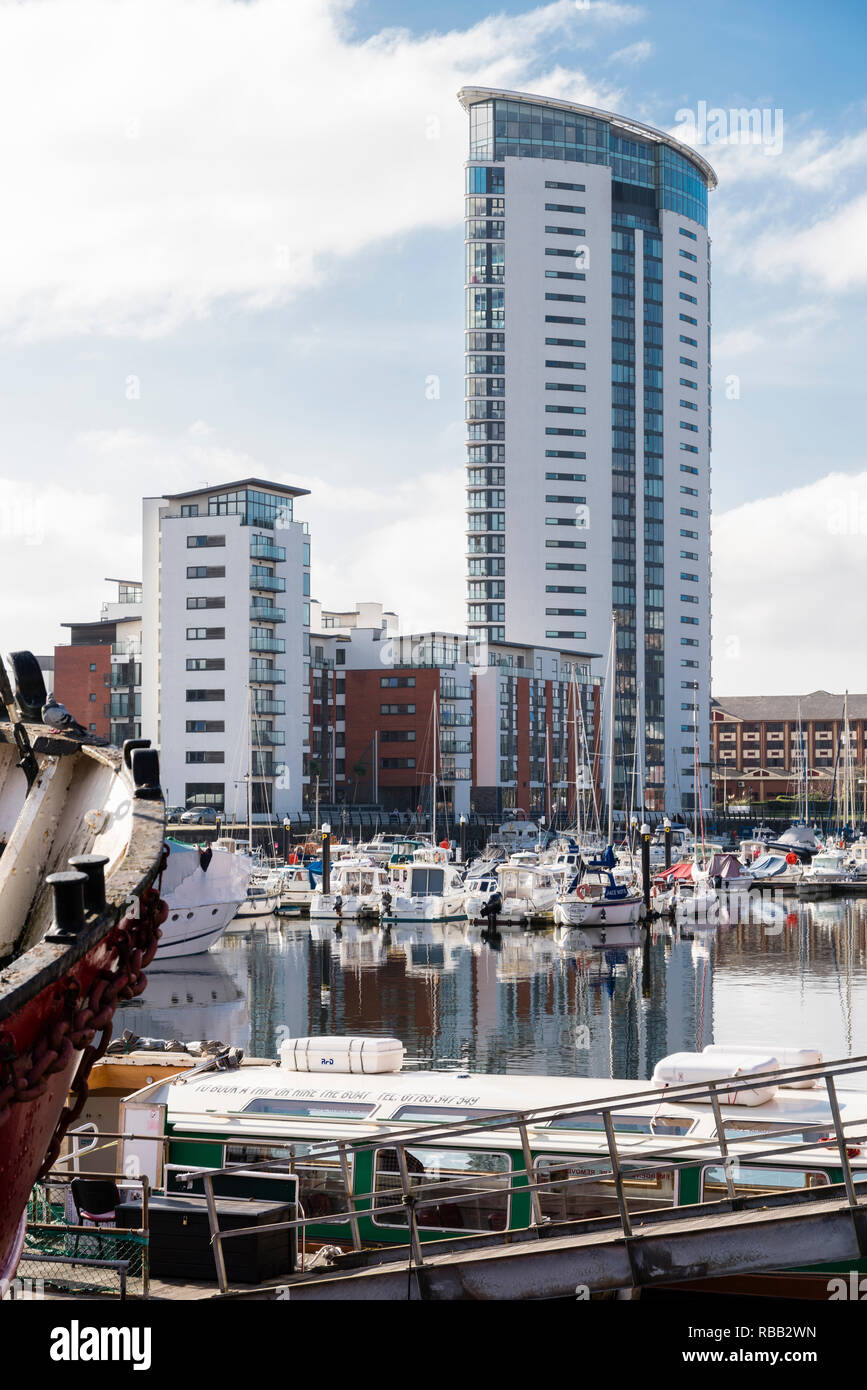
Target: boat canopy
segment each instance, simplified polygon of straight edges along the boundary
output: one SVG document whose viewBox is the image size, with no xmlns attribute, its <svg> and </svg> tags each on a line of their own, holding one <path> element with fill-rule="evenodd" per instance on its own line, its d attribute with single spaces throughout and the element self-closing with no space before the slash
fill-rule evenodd
<svg viewBox="0 0 867 1390">
<path fill-rule="evenodd" d="M 687 880 L 692 878 L 693 861 L 684 861 L 663 870 L 655 875 L 656 881 L 666 881 Z"/>
<path fill-rule="evenodd" d="M 751 872 L 754 877 L 773 877 L 784 873 L 789 867 L 786 858 L 781 855 L 767 854 L 759 857 L 751 864 Z"/>
<path fill-rule="evenodd" d="M 707 866 L 707 873 L 710 878 L 736 879 L 744 876 L 743 866 L 734 854 L 728 853 L 716 853 L 711 856 Z"/>
</svg>

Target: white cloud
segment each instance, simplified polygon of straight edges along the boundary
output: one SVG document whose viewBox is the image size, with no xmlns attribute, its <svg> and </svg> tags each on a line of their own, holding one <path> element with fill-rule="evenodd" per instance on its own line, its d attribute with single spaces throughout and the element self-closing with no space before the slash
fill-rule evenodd
<svg viewBox="0 0 867 1390">
<path fill-rule="evenodd" d="M 609 59 L 610 64 L 618 63 L 629 66 L 635 66 L 647 60 L 654 53 L 654 46 L 649 40 L 642 40 L 634 43 L 612 53 Z"/>
<path fill-rule="evenodd" d="M 791 235 L 781 231 L 760 239 L 754 247 L 752 254 L 753 262 L 759 272 L 770 280 L 777 280 L 789 274 L 796 274 L 810 284 L 817 284 L 834 293 L 863 288 L 867 283 L 867 194 L 862 194 L 840 208 L 830 216 Z"/>
<path fill-rule="evenodd" d="M 807 486 L 747 504 L 715 516 L 713 527 L 714 581 L 714 692 L 722 695 L 795 693 L 813 688 L 867 690 L 867 656 L 857 636 L 862 620 L 867 524 L 867 471 L 857 474 L 830 474 Z"/>
<path fill-rule="evenodd" d="M 225 0 L 43 0 L 0 7 L 0 124 L 15 135 L 4 146 L 4 262 L 16 271 L 0 280 L 0 329 L 33 338 L 72 333 L 165 333 L 190 317 L 203 317 L 222 299 L 253 308 L 281 303 L 302 287 L 324 283 L 332 257 L 347 257 L 375 242 L 422 227 L 454 225 L 459 219 L 467 121 L 455 94 L 466 83 L 515 87 L 528 82 L 602 106 L 613 94 L 574 69 L 545 74 L 540 57 L 546 40 L 577 48 L 597 29 L 632 21 L 642 13 L 632 6 L 559 0 L 515 16 L 491 16 L 463 31 L 417 37 L 394 29 L 360 42 L 351 33 L 352 6 L 344 0 L 263 0 L 242 4 Z"/>
</svg>

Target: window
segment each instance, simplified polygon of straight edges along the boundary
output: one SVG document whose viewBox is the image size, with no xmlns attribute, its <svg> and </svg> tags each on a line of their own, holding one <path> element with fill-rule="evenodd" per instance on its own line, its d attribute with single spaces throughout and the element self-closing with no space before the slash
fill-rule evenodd
<svg viewBox="0 0 867 1390">
<path fill-rule="evenodd" d="M 697 383 L 689 379 L 680 378 L 678 383 L 682 386 L 697 390 Z M 687 363 L 692 366 L 697 365 L 682 357 L 680 358 L 681 363 Z"/>
<path fill-rule="evenodd" d="M 680 620 L 682 624 L 699 625 L 699 619 L 695 617 L 685 615 L 681 615 Z M 691 600 L 696 602 L 699 600 L 695 599 Z"/>
<path fill-rule="evenodd" d="M 188 596 L 186 600 L 186 607 L 188 610 L 199 609 L 220 609 L 225 608 L 225 596 L 219 596 L 207 597 L 201 596 Z"/>
<path fill-rule="evenodd" d="M 697 284 L 697 276 L 683 270 L 679 270 L 679 277 Z M 694 300 L 691 302 L 698 302 Z"/>
<path fill-rule="evenodd" d="M 198 504 L 183 504 L 181 507 L 181 518 L 196 517 L 199 515 L 199 508 Z"/>
<path fill-rule="evenodd" d="M 697 237 L 695 233 L 682 227 L 679 230 L 680 235 L 692 239 L 693 241 L 697 241 Z"/>
<path fill-rule="evenodd" d="M 584 237 L 585 233 L 584 229 L 562 227 L 551 225 L 545 225 L 545 232 L 548 234 L 554 234 L 580 237 Z M 574 255 L 570 248 L 562 251 L 546 248 L 546 254 Z"/>
<path fill-rule="evenodd" d="M 546 480 L 577 482 L 582 482 L 586 481 L 586 475 L 574 473 L 562 473 L 546 472 L 545 476 Z M 582 497 L 581 501 L 585 501 Z"/>
<path fill-rule="evenodd" d="M 212 578 L 225 577 L 226 571 L 225 566 L 188 566 L 186 570 L 186 577 L 189 579 L 207 579 Z"/>
<path fill-rule="evenodd" d="M 681 601 L 696 604 L 699 602 L 698 596 L 689 594 L 680 594 Z M 692 578 L 692 576 L 687 576 L 688 578 Z"/>
<path fill-rule="evenodd" d="M 680 450 L 690 452 L 694 454 L 698 454 L 698 447 L 681 441 L 680 446 Z"/>
<path fill-rule="evenodd" d="M 697 263 L 697 257 L 694 253 L 690 252 L 684 248 L 679 249 L 679 255 L 692 261 Z"/>
<path fill-rule="evenodd" d="M 391 730 L 387 729 L 380 732 L 380 740 L 383 742 L 406 742 L 415 741 L 416 737 L 416 730 Z"/>
<path fill-rule="evenodd" d="M 681 537 L 697 540 L 699 534 L 691 530 L 681 529 L 680 533 Z"/>
<path fill-rule="evenodd" d="M 698 468 L 691 465 L 681 464 L 680 467 L 680 471 L 697 476 L 699 471 Z"/>
<path fill-rule="evenodd" d="M 336 649 L 335 658 L 336 664 L 345 664 L 346 660 L 346 653 L 345 648 L 339 647 Z"/>
<path fill-rule="evenodd" d="M 186 702 L 221 702 L 225 701 L 225 691 L 222 689 L 186 689 Z"/>
<path fill-rule="evenodd" d="M 216 783 L 186 782 L 185 787 L 185 803 L 186 807 L 201 806 L 212 806 L 219 810 L 224 809 L 224 784 Z"/>
<path fill-rule="evenodd" d="M 554 292 L 546 292 L 545 297 L 546 301 L 565 301 L 579 303 L 585 303 L 585 295 L 570 294 Z M 586 320 L 583 319 L 577 320 L 570 319 L 566 320 L 555 319 L 554 321 L 574 322 L 584 324 Z"/>
<path fill-rule="evenodd" d="M 682 313 L 679 314 L 679 319 L 692 325 L 697 327 L 697 320 L 694 318 Z"/>
<path fill-rule="evenodd" d="M 415 714 L 417 708 L 413 702 L 406 704 L 381 704 L 379 712 L 383 715 L 408 715 Z"/>
<path fill-rule="evenodd" d="M 90 663 L 89 668 L 91 672 L 95 672 L 96 670 L 96 663 Z"/>
<path fill-rule="evenodd" d="M 415 687 L 416 682 L 415 676 L 393 676 L 391 677 L 380 677 L 380 684 L 381 688 Z"/>
<path fill-rule="evenodd" d="M 680 399 L 680 407 L 694 411 L 698 410 L 697 403 L 684 399 Z"/>
<path fill-rule="evenodd" d="M 543 1216 L 553 1221 L 577 1220 L 616 1215 L 619 1211 L 617 1195 L 610 1164 L 605 1161 L 565 1155 L 552 1155 L 536 1158 L 534 1165 L 540 1186 L 539 1199 Z M 658 1170 L 624 1162 L 622 1191 L 631 1212 L 673 1207 L 676 1199 L 676 1174 L 671 1170 Z"/>
<path fill-rule="evenodd" d="M 585 206 L 567 205 L 552 203 L 545 203 L 545 211 L 553 211 L 564 212 L 579 215 L 585 214 Z"/>
<path fill-rule="evenodd" d="M 422 1189 L 415 1200 L 419 1227 L 480 1233 L 507 1230 L 509 1222 L 510 1159 L 502 1153 L 421 1146 L 405 1148 L 407 1170 L 411 1188 Z M 407 1217 L 402 1202 L 397 1152 L 393 1147 L 376 1150 L 374 1210 L 379 1214 L 373 1218 L 380 1226 L 406 1227 Z M 381 1211 L 386 1207 L 398 1207 L 397 1211 Z"/>
<path fill-rule="evenodd" d="M 96 700 L 96 694 L 94 693 L 90 693 L 89 697 L 89 701 L 91 702 L 95 702 Z"/>
<path fill-rule="evenodd" d="M 680 552 L 680 558 L 690 560 L 697 561 L 699 557 L 697 552 L 682 550 Z"/>
<path fill-rule="evenodd" d="M 186 762 L 189 764 L 195 763 L 204 764 L 215 764 L 224 762 L 224 752 L 213 750 L 198 750 L 192 751 L 188 750 L 186 753 Z"/>
<path fill-rule="evenodd" d="M 221 720 L 186 720 L 186 732 L 191 733 L 220 733 L 225 732 L 225 721 Z"/>
<path fill-rule="evenodd" d="M 772 1168 L 743 1163 L 739 1159 L 732 1172 L 734 1187 L 737 1196 L 754 1196 L 771 1195 L 781 1192 L 808 1189 L 827 1185 L 829 1181 L 827 1174 L 820 1170 L 803 1170 L 792 1167 Z M 722 1166 L 710 1165 L 702 1169 L 701 1180 L 701 1201 L 711 1201 L 727 1197 L 728 1193 L 725 1171 Z M 797 1143 L 797 1135 L 783 1137 L 782 1143 Z"/>
<path fill-rule="evenodd" d="M 552 181 L 545 180 L 545 187 L 554 189 L 585 192 L 585 185 L 580 184 Z"/>
<path fill-rule="evenodd" d="M 186 636 L 188 640 L 220 640 L 225 638 L 225 628 L 186 628 Z"/>
<path fill-rule="evenodd" d="M 187 671 L 221 671 L 225 670 L 225 658 L 186 658 L 185 667 Z"/>
<path fill-rule="evenodd" d="M 414 758 L 408 758 L 404 759 L 398 758 L 389 758 L 383 757 L 380 762 L 381 768 L 385 770 L 392 770 L 411 769 L 415 768 L 416 763 Z"/>
<path fill-rule="evenodd" d="M 680 424 L 680 428 L 692 432 L 699 433 L 698 426 L 681 420 Z"/>
<path fill-rule="evenodd" d="M 585 496 L 575 495 L 568 495 L 550 494 L 545 497 L 546 503 L 579 505 L 585 504 L 586 500 Z"/>
<path fill-rule="evenodd" d="M 586 392 L 586 386 L 582 383 L 557 383 L 545 382 L 545 389 L 549 391 L 557 391 Z M 581 413 L 585 413 L 582 409 Z"/>
<path fill-rule="evenodd" d="M 687 581 L 698 582 L 698 576 L 695 574 L 687 572 L 681 572 L 680 577 L 682 581 Z"/>
<path fill-rule="evenodd" d="M 681 494 L 686 494 L 697 498 L 699 494 L 697 489 L 690 487 L 681 485 L 679 490 Z"/>
<path fill-rule="evenodd" d="M 573 348 L 584 348 L 586 345 L 586 340 L 569 339 L 565 338 L 545 337 L 545 345 L 565 346 Z M 556 365 L 549 362 L 545 365 Z"/>
<path fill-rule="evenodd" d="M 586 431 L 581 428 L 546 427 L 544 434 L 554 436 L 563 436 L 582 437 L 586 436 Z M 552 456 L 561 456 L 556 450 Z M 583 454 L 579 456 L 587 456 Z"/>
<path fill-rule="evenodd" d="M 575 326 L 584 326 L 586 322 L 585 318 L 581 317 L 573 317 L 553 315 L 545 315 L 545 323 L 554 323 L 569 324 Z M 551 298 L 554 296 L 546 296 L 546 298 Z"/>
<path fill-rule="evenodd" d="M 563 271 L 545 270 L 545 278 L 559 278 L 579 281 L 583 281 L 587 278 L 584 272 L 567 272 Z"/>
<path fill-rule="evenodd" d="M 684 343 L 693 347 L 697 348 L 698 344 L 697 342 L 698 341 L 684 335 L 680 335 L 680 342 Z"/>
<path fill-rule="evenodd" d="M 549 368 L 566 369 L 577 369 L 584 370 L 586 365 L 584 362 L 557 360 L 549 360 L 545 361 L 545 366 Z"/>
<path fill-rule="evenodd" d="M 225 547 L 225 535 L 192 535 L 187 537 L 187 548 L 199 548 L 201 547 L 212 548 Z"/>
<path fill-rule="evenodd" d="M 680 507 L 680 514 L 686 516 L 697 518 L 698 515 L 697 511 L 688 508 Z"/>
</svg>

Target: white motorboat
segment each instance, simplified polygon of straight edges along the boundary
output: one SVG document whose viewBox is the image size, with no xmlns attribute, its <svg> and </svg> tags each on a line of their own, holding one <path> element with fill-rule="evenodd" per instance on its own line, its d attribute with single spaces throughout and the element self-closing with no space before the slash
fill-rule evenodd
<svg viewBox="0 0 867 1390">
<path fill-rule="evenodd" d="M 617 883 L 611 870 L 590 868 L 575 875 L 566 892 L 559 896 L 554 907 L 554 923 L 563 926 L 588 927 L 636 924 L 642 916 L 643 902 L 641 895 L 629 891 L 627 885 Z"/>
<path fill-rule="evenodd" d="M 322 885 L 314 892 L 310 906 L 310 918 L 321 918 L 332 920 L 356 918 L 379 918 L 384 895 L 390 892 L 391 886 L 386 869 L 368 859 L 343 861 L 331 871 L 329 889 L 326 895 L 322 890 Z"/>
<path fill-rule="evenodd" d="M 170 839 L 168 860 L 163 879 L 163 896 L 169 907 L 169 915 L 163 927 L 157 958 L 161 962 L 171 958 L 194 955 L 208 950 L 221 936 L 246 898 L 251 868 L 249 857 L 237 851 L 233 841 L 218 841 L 210 846 L 197 846 Z"/>
<path fill-rule="evenodd" d="M 510 861 L 497 868 L 498 891 L 502 900 L 496 916 L 500 923 L 521 923 L 550 918 L 558 895 L 558 881 L 547 866 Z"/>
<path fill-rule="evenodd" d="M 482 909 L 494 893 L 498 892 L 498 882 L 495 870 L 490 871 L 476 876 L 468 875 L 464 882 L 464 894 L 463 911 L 468 920 L 472 922 L 484 921 Z"/>
<path fill-rule="evenodd" d="M 314 869 L 313 865 L 295 864 L 288 864 L 279 871 L 279 883 L 280 899 L 278 911 L 309 908 L 314 894 L 321 881 L 321 862 Z"/>
<path fill-rule="evenodd" d="M 382 920 L 397 921 L 405 920 L 444 921 L 464 916 L 465 888 L 459 871 L 449 863 L 416 863 L 410 864 L 401 889 L 396 884 L 389 904 L 383 903 Z"/>
<path fill-rule="evenodd" d="M 272 915 L 279 907 L 282 889 L 280 871 L 273 869 L 250 883 L 244 900 L 239 906 L 235 916 L 239 919 L 255 918 Z"/>
</svg>

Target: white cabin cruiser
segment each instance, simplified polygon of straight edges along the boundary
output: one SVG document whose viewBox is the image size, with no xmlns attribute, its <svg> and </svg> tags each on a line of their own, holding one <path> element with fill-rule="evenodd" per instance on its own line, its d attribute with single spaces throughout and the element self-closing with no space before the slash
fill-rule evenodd
<svg viewBox="0 0 867 1390">
<path fill-rule="evenodd" d="M 561 926 L 594 927 L 635 924 L 642 917 L 643 903 L 641 895 L 630 891 L 627 885 L 617 883 L 611 869 L 590 867 L 578 872 L 573 878 L 565 893 L 558 897 L 554 910 L 554 923 Z"/>
<path fill-rule="evenodd" d="M 493 869 L 485 873 L 473 876 L 468 875 L 464 882 L 464 902 L 463 906 L 464 914 L 470 922 L 479 922 L 484 920 L 482 909 L 494 893 L 499 892 L 497 876 Z"/>
<path fill-rule="evenodd" d="M 382 919 L 392 921 L 445 921 L 463 916 L 465 892 L 463 881 L 458 870 L 451 863 L 415 862 L 408 866 L 401 888 L 395 885 L 390 905 L 383 903 Z"/>
<path fill-rule="evenodd" d="M 310 906 L 310 918 L 323 918 L 331 920 L 341 920 L 349 918 L 379 918 L 384 895 L 390 892 L 391 886 L 386 869 L 368 859 L 344 860 L 330 872 L 329 894 L 325 894 L 320 886 L 313 895 Z"/>
<path fill-rule="evenodd" d="M 499 923 L 524 923 L 545 918 L 550 919 L 558 894 L 558 880 L 545 865 L 510 861 L 497 868 L 498 891 L 502 900 L 497 916 Z"/>
</svg>

